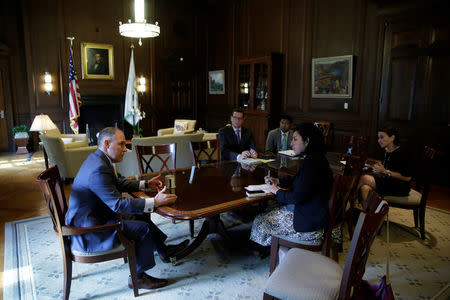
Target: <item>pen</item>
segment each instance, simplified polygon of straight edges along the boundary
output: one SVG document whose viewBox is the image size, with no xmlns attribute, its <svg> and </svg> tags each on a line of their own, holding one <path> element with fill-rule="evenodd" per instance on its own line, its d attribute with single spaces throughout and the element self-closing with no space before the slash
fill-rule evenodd
<svg viewBox="0 0 450 300">
<path fill-rule="evenodd" d="M 268 170 L 268 175 L 267 173 L 268 178 L 272 177 L 270 175 L 270 170 Z"/>
</svg>

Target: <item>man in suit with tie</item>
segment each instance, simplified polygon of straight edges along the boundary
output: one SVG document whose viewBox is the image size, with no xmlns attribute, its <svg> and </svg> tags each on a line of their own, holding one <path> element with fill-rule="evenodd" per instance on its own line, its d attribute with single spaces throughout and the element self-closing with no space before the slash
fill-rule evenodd
<svg viewBox="0 0 450 300">
<path fill-rule="evenodd" d="M 275 154 L 281 151 L 290 150 L 292 149 L 291 144 L 293 133 L 291 129 L 292 125 L 292 118 L 287 115 L 282 115 L 280 118 L 280 127 L 272 130 L 268 134 L 266 142 L 265 153 L 268 154 Z"/>
<path fill-rule="evenodd" d="M 232 126 L 228 126 L 224 127 L 219 130 L 219 134 L 221 153 L 221 158 L 224 160 L 235 160 L 242 159 L 250 157 L 255 158 L 257 157 L 257 152 L 254 150 L 255 146 L 252 132 L 248 129 L 242 126 L 245 120 L 244 111 L 238 108 L 234 108 L 232 112 L 230 119 Z"/>
<path fill-rule="evenodd" d="M 121 161 L 126 150 L 125 143 L 125 137 L 122 131 L 113 127 L 107 127 L 98 134 L 98 149 L 88 157 L 81 167 L 74 181 L 69 201 L 68 210 L 65 217 L 65 221 L 68 226 L 87 227 L 121 222 L 124 235 L 135 242 L 138 288 L 151 289 L 159 288 L 168 284 L 168 280 L 155 278 L 145 273 L 155 265 L 154 254 L 156 250 L 162 260 L 168 262 L 170 257 L 183 249 L 188 244 L 187 240 L 177 245 L 165 245 L 166 236 L 144 213 L 153 211 L 155 207 L 173 204 L 178 197 L 174 194 L 165 194 L 166 189 L 158 178 L 158 176 L 146 181 L 119 179 L 112 164 Z M 119 245 L 116 230 L 107 231 L 80 235 L 71 237 L 71 250 L 86 253 L 101 252 L 111 250 Z M 122 192 L 135 192 L 148 188 L 159 191 L 154 198 L 143 198 L 123 197 Z M 133 288 L 131 278 L 129 278 L 128 287 Z"/>
</svg>

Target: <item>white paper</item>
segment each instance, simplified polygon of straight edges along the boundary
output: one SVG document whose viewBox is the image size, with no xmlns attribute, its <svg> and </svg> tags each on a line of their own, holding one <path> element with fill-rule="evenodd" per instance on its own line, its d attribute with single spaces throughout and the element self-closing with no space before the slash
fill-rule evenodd
<svg viewBox="0 0 450 300">
<path fill-rule="evenodd" d="M 289 156 L 296 156 L 294 150 L 286 150 L 284 151 L 280 151 L 277 153 Z"/>
<path fill-rule="evenodd" d="M 269 185 L 267 184 L 262 184 L 258 185 L 250 185 L 244 188 L 249 191 L 256 191 L 261 190 L 265 192 L 266 193 L 270 193 L 269 189 Z"/>
</svg>

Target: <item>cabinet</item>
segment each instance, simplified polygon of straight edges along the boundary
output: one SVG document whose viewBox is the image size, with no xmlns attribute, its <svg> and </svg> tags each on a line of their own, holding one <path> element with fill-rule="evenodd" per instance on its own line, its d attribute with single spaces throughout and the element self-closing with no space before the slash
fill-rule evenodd
<svg viewBox="0 0 450 300">
<path fill-rule="evenodd" d="M 237 100 L 238 107 L 243 108 L 246 112 L 246 121 L 244 126 L 250 129 L 253 133 L 256 147 L 258 152 L 263 152 L 268 131 L 279 126 L 278 121 L 281 109 L 282 97 L 282 54 L 273 53 L 265 56 L 239 58 L 237 64 L 237 69 L 238 75 L 236 76 Z"/>
</svg>

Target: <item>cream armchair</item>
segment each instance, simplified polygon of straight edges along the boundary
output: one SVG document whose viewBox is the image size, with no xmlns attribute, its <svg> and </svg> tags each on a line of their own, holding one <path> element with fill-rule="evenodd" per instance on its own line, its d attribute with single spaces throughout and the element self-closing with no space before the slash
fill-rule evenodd
<svg viewBox="0 0 450 300">
<path fill-rule="evenodd" d="M 72 145 L 76 143 L 65 144 L 60 136 L 58 137 L 46 135 L 39 135 L 47 154 L 50 166 L 57 165 L 60 172 L 61 177 L 65 179 L 74 178 L 78 172 L 82 164 L 86 160 L 87 156 L 97 150 L 97 146 L 87 146 L 87 140 L 84 147 L 79 147 Z M 77 141 L 78 145 L 85 143 L 82 141 Z"/>
<path fill-rule="evenodd" d="M 57 127 L 56 129 L 48 130 L 45 135 L 48 136 L 61 138 L 62 142 L 63 142 L 66 149 L 73 148 L 81 147 L 85 147 L 88 146 L 88 139 L 87 134 L 61 134 L 61 133 Z"/>
<path fill-rule="evenodd" d="M 157 135 L 160 136 L 176 134 L 182 134 L 193 133 L 195 129 L 196 121 L 197 120 L 177 119 L 174 123 L 174 127 L 168 128 L 160 129 L 157 131 Z"/>
</svg>

